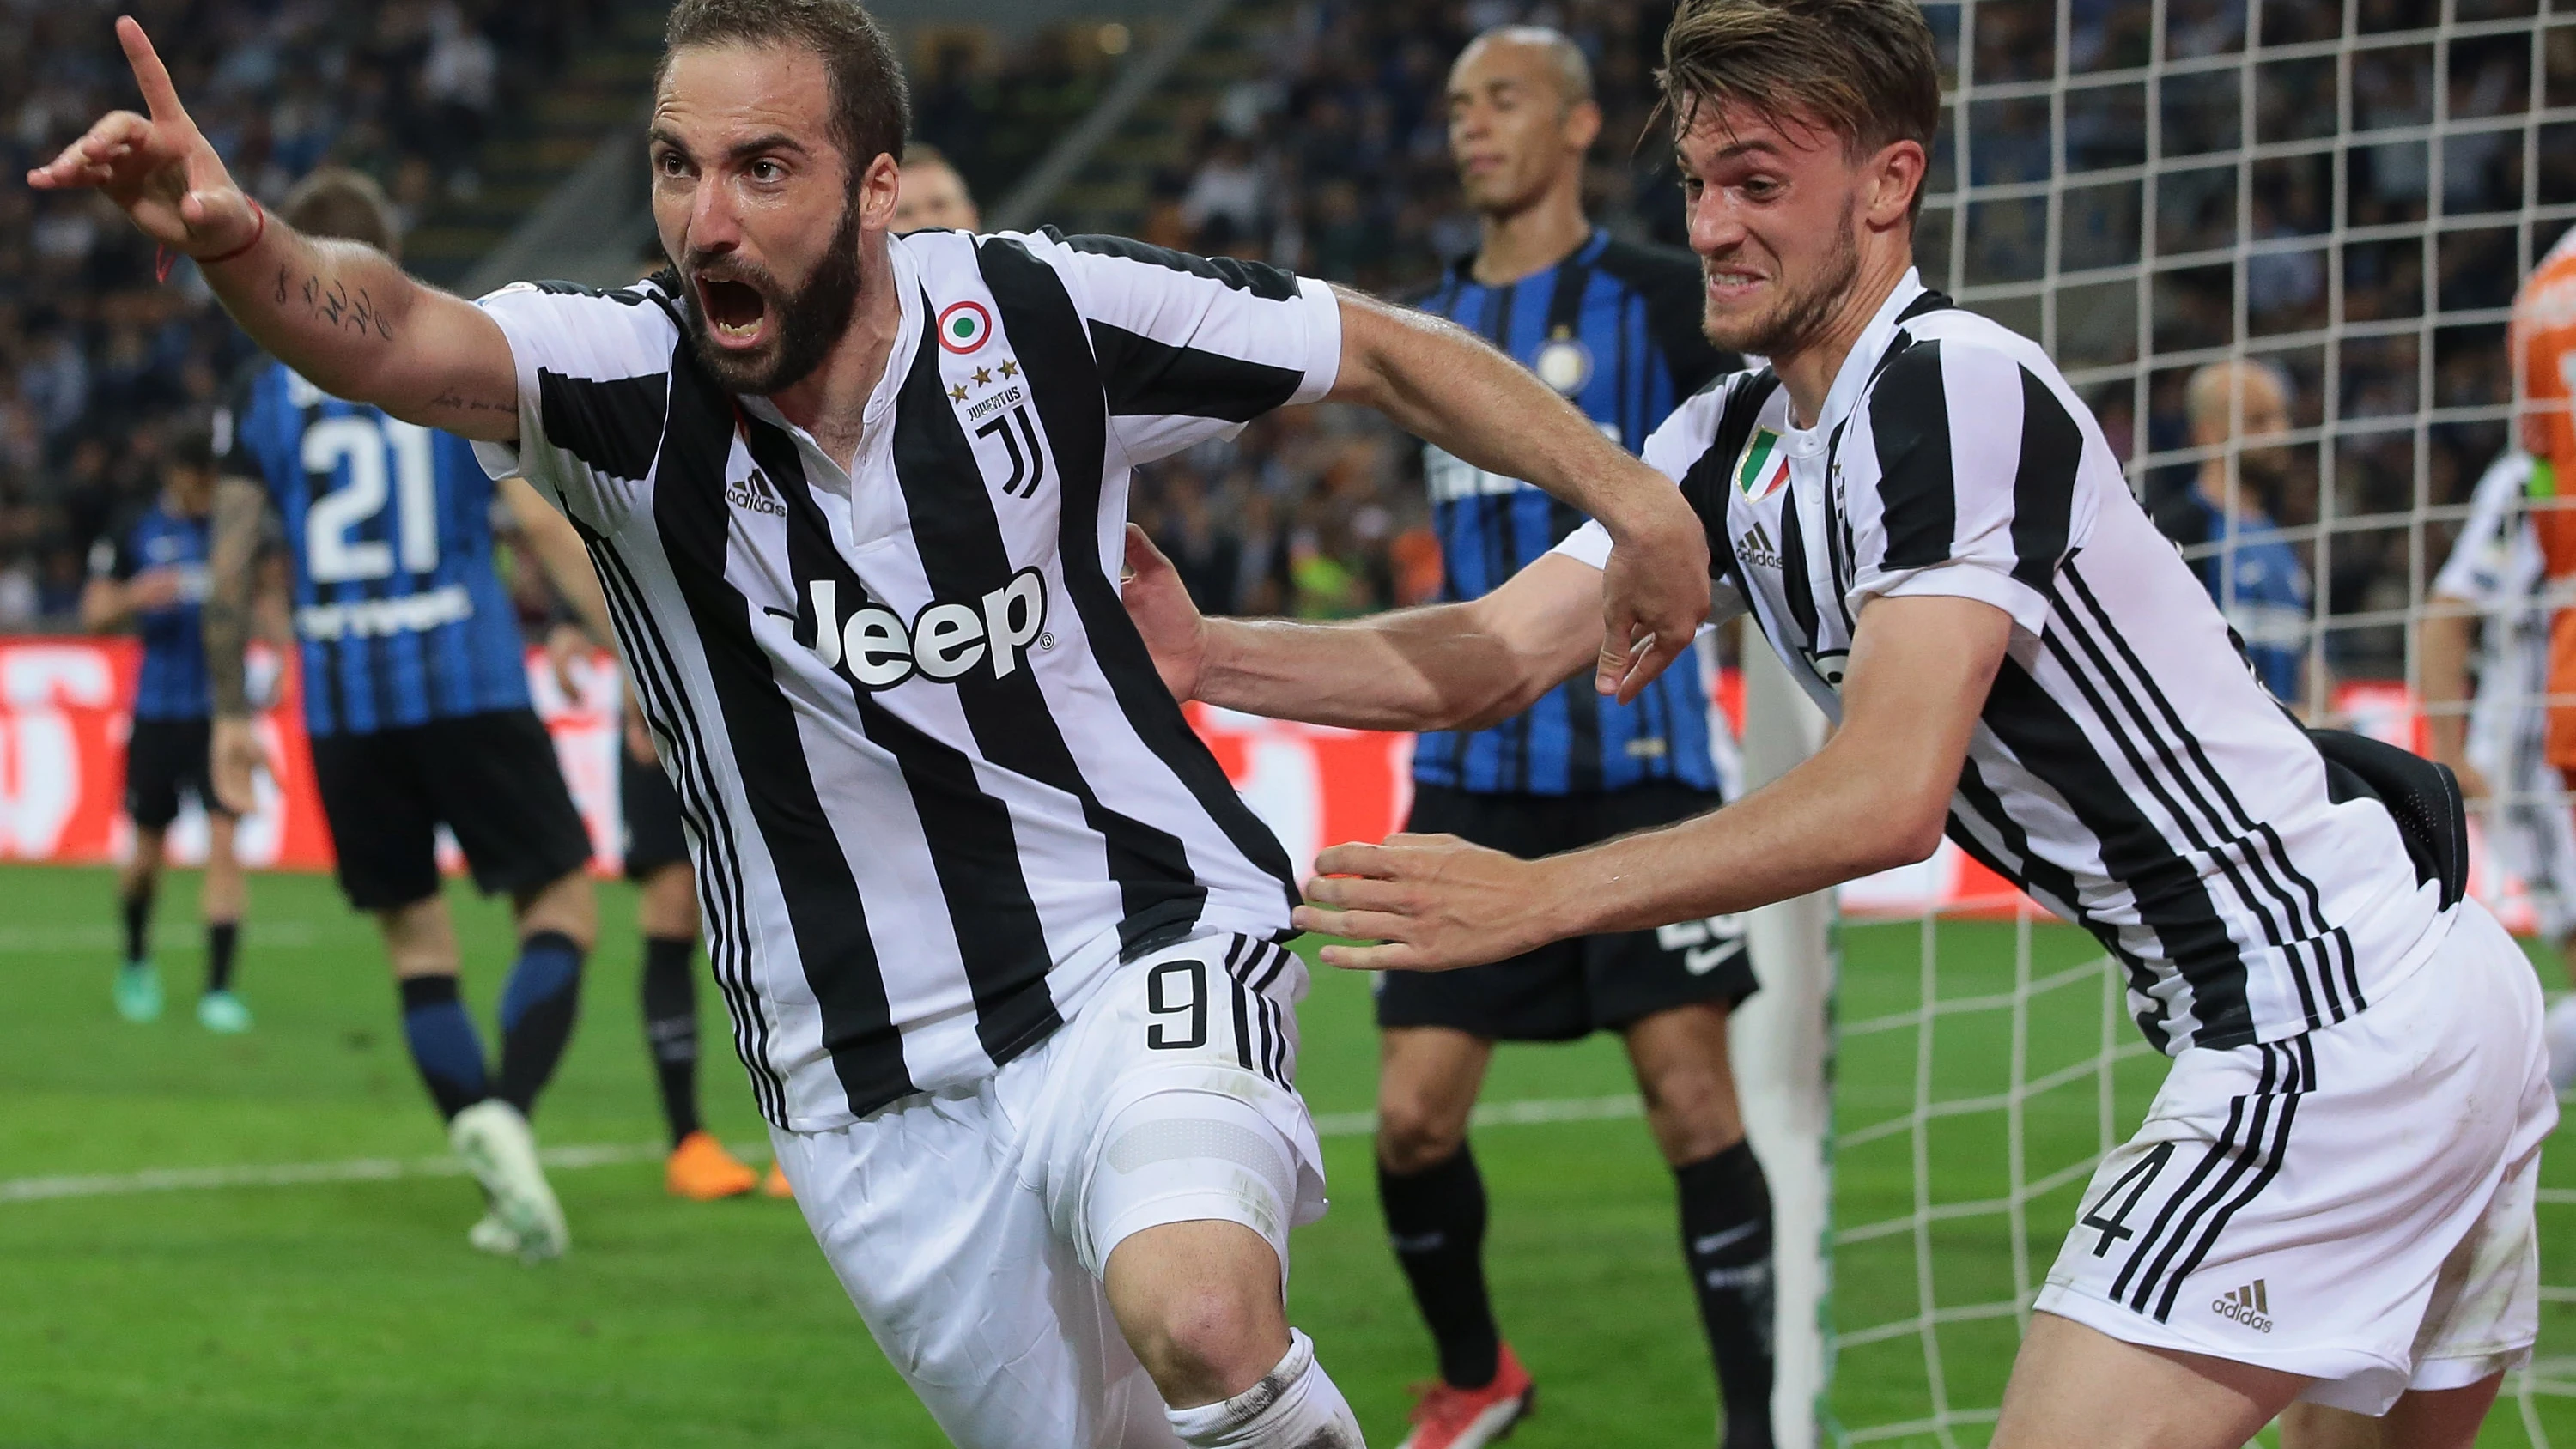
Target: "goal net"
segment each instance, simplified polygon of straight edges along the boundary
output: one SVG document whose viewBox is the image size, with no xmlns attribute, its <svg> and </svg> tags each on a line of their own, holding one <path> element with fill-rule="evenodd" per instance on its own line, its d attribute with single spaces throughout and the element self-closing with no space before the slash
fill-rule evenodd
<svg viewBox="0 0 2576 1449">
<path fill-rule="evenodd" d="M 2576 0 L 1966 0 L 1925 6 L 1941 44 L 1950 99 L 1917 243 L 1927 283 L 2043 342 L 2097 414 L 2141 495 L 2204 571 L 2266 674 L 2309 713 L 2421 747 L 2427 742 L 2417 627 L 2480 474 L 2510 441 L 2512 388 L 2504 331 L 2514 285 L 2576 217 Z M 1783 1397 L 1812 1395 L 1820 1443 L 1978 1445 L 1987 1440 L 2030 1305 L 2102 1154 L 2132 1131 L 2165 1071 L 2127 1019 L 2118 977 L 2097 947 L 1947 850 L 1930 864 L 1848 888 L 1829 938 L 1817 918 L 1772 923 L 1783 949 L 1832 950 L 1840 970 L 1822 1045 L 1788 1064 L 1829 1087 L 1830 1120 L 1799 1145 L 1795 1121 L 1755 1121 L 1768 1159 L 1804 1152 L 1831 1176 L 1814 1209 L 1783 1200 Z M 2576 1445 L 2576 1172 L 2543 1167 L 2544 1330 L 2536 1363 L 2509 1384 L 2483 1442 Z M 2192 375 L 2223 361 L 2259 363 L 2287 407 L 2286 431 L 2260 437 L 2254 384 L 2218 388 L 2219 440 L 2198 442 L 2190 420 Z M 2483 855 L 2476 888 L 2527 930 L 2531 912 L 2508 863 Z M 1779 725 L 1756 725 L 1747 754 L 1780 750 Z M 2553 994 L 2567 986 L 2554 962 L 2540 969 Z"/>
</svg>

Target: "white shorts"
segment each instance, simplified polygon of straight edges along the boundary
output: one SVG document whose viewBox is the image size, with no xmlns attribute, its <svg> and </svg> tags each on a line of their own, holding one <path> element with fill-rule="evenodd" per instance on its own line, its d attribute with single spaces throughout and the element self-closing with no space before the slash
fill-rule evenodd
<svg viewBox="0 0 2576 1449">
<path fill-rule="evenodd" d="M 2356 1017 L 2285 1041 L 2179 1055 L 2137 1135 L 2103 1162 L 2035 1306 L 2127 1342 L 2224 1358 L 2313 1378 L 2302 1399 L 2367 1414 L 2382 1414 L 2404 1390 L 2461 1387 L 2527 1361 L 2539 1326 L 2534 1194 L 2540 1144 L 2558 1117 L 2546 1070 L 2540 987 L 2527 958 L 2485 909 L 2469 901 L 2440 920 L 2449 937 L 2419 970 Z"/>
<path fill-rule="evenodd" d="M 961 1449 L 1175 1449 L 1162 1399 L 1119 1334 L 1099 1278 L 1117 1242 L 1143 1228 L 1200 1218 L 1243 1222 L 1279 1251 L 1284 1284 L 1288 1230 L 1323 1215 L 1322 1159 L 1309 1112 L 1293 1088 L 1298 1036 L 1293 1007 L 1307 985 L 1304 963 L 1280 946 L 1223 934 L 1193 938 L 1118 967 L 1055 1035 L 971 1088 L 907 1097 L 847 1127 L 807 1134 L 772 1128 L 779 1159 L 816 1238 L 882 1350 Z"/>
</svg>

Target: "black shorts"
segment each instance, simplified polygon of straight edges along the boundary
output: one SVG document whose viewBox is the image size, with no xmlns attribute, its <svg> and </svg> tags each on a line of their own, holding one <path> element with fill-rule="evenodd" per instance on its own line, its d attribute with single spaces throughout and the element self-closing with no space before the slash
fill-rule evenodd
<svg viewBox="0 0 2576 1449">
<path fill-rule="evenodd" d="M 621 808 L 624 826 L 623 870 L 628 880 L 642 883 L 673 864 L 690 864 L 682 822 L 680 803 L 668 778 L 657 764 L 637 762 L 621 743 L 619 752 Z"/>
<path fill-rule="evenodd" d="M 1566 1041 L 1606 1029 L 1619 1029 L 1664 1010 L 1707 1000 L 1737 1005 L 1758 988 L 1738 919 L 1718 916 L 1649 930 L 1573 938 L 1489 965 L 1439 973 L 1387 972 L 1378 979 L 1377 1014 L 1380 1027 L 1444 1026 L 1492 1040 Z M 1470 793 L 1442 787 L 1418 786 L 1407 830 L 1450 834 L 1524 858 L 1562 852 L 1707 812 L 1721 803 L 1718 795 L 1656 782 L 1605 795 L 1557 796 Z"/>
<path fill-rule="evenodd" d="M 126 755 L 125 784 L 126 812 L 140 831 L 165 830 L 177 816 L 182 794 L 195 798 L 209 814 L 230 815 L 218 803 L 210 784 L 210 721 L 203 719 L 138 719 L 133 722 Z"/>
<path fill-rule="evenodd" d="M 392 909 L 426 899 L 438 892 L 435 828 L 444 822 L 454 834 L 478 888 L 487 894 L 536 890 L 584 866 L 592 852 L 588 831 L 565 785 L 550 735 L 532 711 L 524 708 L 463 716 L 371 733 L 316 736 L 311 743 L 319 794 L 336 848 L 338 881 L 353 906 L 365 910 Z"/>
</svg>

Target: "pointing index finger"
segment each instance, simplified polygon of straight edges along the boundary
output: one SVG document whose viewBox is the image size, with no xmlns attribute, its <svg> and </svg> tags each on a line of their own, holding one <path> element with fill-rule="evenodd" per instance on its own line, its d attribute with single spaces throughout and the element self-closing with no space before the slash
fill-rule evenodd
<svg viewBox="0 0 2576 1449">
<path fill-rule="evenodd" d="M 153 121 L 185 120 L 186 115 L 167 70 L 139 23 L 131 16 L 120 16 L 116 23 L 116 31 Z"/>
</svg>

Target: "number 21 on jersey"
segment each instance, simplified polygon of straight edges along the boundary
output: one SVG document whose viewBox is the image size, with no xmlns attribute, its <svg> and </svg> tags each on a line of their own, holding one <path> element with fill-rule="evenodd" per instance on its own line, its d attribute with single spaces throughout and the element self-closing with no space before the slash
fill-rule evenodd
<svg viewBox="0 0 2576 1449">
<path fill-rule="evenodd" d="M 383 539 L 354 536 L 369 522 L 394 505 L 400 568 L 406 573 L 425 574 L 436 571 L 440 553 L 434 448 L 428 428 L 366 412 L 316 419 L 303 433 L 299 460 L 313 492 L 305 523 L 305 560 L 311 579 L 321 584 L 382 579 L 396 572 L 396 547 Z"/>
</svg>

